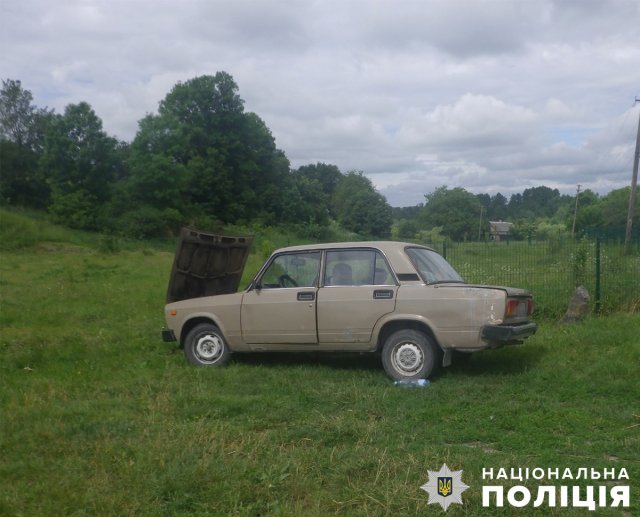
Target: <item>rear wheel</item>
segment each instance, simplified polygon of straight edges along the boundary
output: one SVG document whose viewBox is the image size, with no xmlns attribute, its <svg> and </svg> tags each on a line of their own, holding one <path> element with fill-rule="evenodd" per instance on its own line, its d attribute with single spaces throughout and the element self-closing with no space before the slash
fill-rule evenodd
<svg viewBox="0 0 640 517">
<path fill-rule="evenodd" d="M 435 370 L 437 365 L 438 351 L 436 346 L 430 338 L 422 332 L 410 329 L 403 329 L 395 332 L 388 337 L 384 344 L 382 351 L 382 361 L 384 369 L 389 376 L 396 380 L 428 378 Z"/>
<path fill-rule="evenodd" d="M 226 363 L 230 358 L 231 353 L 221 332 L 215 325 L 208 323 L 202 323 L 197 325 L 188 333 L 184 343 L 184 352 L 187 359 L 190 363 L 196 366 L 220 366 Z"/>
</svg>

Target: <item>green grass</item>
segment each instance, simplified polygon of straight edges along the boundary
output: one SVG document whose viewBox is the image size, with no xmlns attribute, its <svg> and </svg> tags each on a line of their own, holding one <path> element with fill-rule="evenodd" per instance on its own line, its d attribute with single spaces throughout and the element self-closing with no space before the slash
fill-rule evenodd
<svg viewBox="0 0 640 517">
<path fill-rule="evenodd" d="M 640 391 L 637 386 L 640 357 L 640 314 L 616 314 L 565 327 L 547 320 L 525 346 L 483 353 L 466 364 L 445 369 L 426 389 L 401 389 L 390 383 L 376 356 L 277 354 L 236 356 L 226 369 L 198 369 L 188 366 L 178 348 L 160 341 L 162 306 L 173 253 L 141 244 L 116 253 L 100 254 L 99 238 L 62 233 L 55 246 L 35 240 L 33 245 L 0 253 L 0 515 L 356 515 L 445 515 L 419 487 L 445 462 L 452 470 L 464 469 L 463 481 L 471 487 L 463 494 L 464 506 L 451 505 L 446 515 L 584 515 L 584 509 L 486 509 L 481 507 L 482 468 L 626 468 L 632 480 L 632 507 L 626 510 L 598 509 L 598 515 L 637 515 L 640 472 Z"/>
</svg>

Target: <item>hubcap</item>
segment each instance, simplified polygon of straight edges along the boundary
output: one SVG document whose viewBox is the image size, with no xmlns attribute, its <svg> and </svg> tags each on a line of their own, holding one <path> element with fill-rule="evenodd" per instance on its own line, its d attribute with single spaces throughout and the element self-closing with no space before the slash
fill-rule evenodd
<svg viewBox="0 0 640 517">
<path fill-rule="evenodd" d="M 199 338 L 196 343 L 195 352 L 198 358 L 204 362 L 215 362 L 222 354 L 224 346 L 219 336 L 208 334 Z"/>
<path fill-rule="evenodd" d="M 398 370 L 406 374 L 410 374 L 414 373 L 420 369 L 423 363 L 423 355 L 419 347 L 413 343 L 404 343 L 396 347 L 393 356 L 393 362 Z"/>
</svg>

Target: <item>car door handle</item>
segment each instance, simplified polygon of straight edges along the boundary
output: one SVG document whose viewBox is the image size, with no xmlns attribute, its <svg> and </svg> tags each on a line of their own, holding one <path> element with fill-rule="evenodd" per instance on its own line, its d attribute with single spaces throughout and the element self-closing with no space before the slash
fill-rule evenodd
<svg viewBox="0 0 640 517">
<path fill-rule="evenodd" d="M 378 290 L 374 290 L 373 294 L 373 298 L 376 299 L 392 299 L 393 297 L 393 291 L 388 289 L 380 289 Z"/>
<path fill-rule="evenodd" d="M 313 292 L 298 292 L 297 295 L 297 300 L 300 301 L 313 301 L 315 298 L 315 293 Z"/>
</svg>

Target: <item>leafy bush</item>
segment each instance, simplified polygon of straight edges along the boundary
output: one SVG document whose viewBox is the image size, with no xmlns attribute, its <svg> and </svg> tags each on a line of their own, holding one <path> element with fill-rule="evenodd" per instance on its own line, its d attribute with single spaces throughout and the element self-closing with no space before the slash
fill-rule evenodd
<svg viewBox="0 0 640 517">
<path fill-rule="evenodd" d="M 427 230 L 423 230 L 418 232 L 415 237 L 420 242 L 424 244 L 437 245 L 441 244 L 442 242 L 446 240 L 446 236 L 442 235 L 443 227 L 441 226 L 437 226 Z"/>
<path fill-rule="evenodd" d="M 575 248 L 570 257 L 573 278 L 575 286 L 585 286 L 587 279 L 587 268 L 589 256 L 589 243 L 586 239 L 582 239 Z"/>
<path fill-rule="evenodd" d="M 400 240 L 408 240 L 415 239 L 416 235 L 419 231 L 420 227 L 417 220 L 407 219 L 402 219 L 392 226 L 392 238 Z"/>
<path fill-rule="evenodd" d="M 127 213 L 122 217 L 120 226 L 121 230 L 125 235 L 139 239 L 175 236 L 178 232 L 180 227 L 183 222 L 183 217 L 177 210 L 169 208 L 159 209 L 149 206 L 141 206 L 141 207 Z"/>
<path fill-rule="evenodd" d="M 52 196 L 52 203 L 49 209 L 53 217 L 54 222 L 67 226 L 71 228 L 92 230 L 96 230 L 96 199 L 92 196 L 83 190 L 78 190 L 68 193 L 64 193 L 54 189 Z"/>
<path fill-rule="evenodd" d="M 543 221 L 538 224 L 535 230 L 535 235 L 537 240 L 547 241 L 551 253 L 555 255 L 560 252 L 565 242 L 570 239 L 570 235 L 564 224 L 555 224 Z"/>
</svg>

